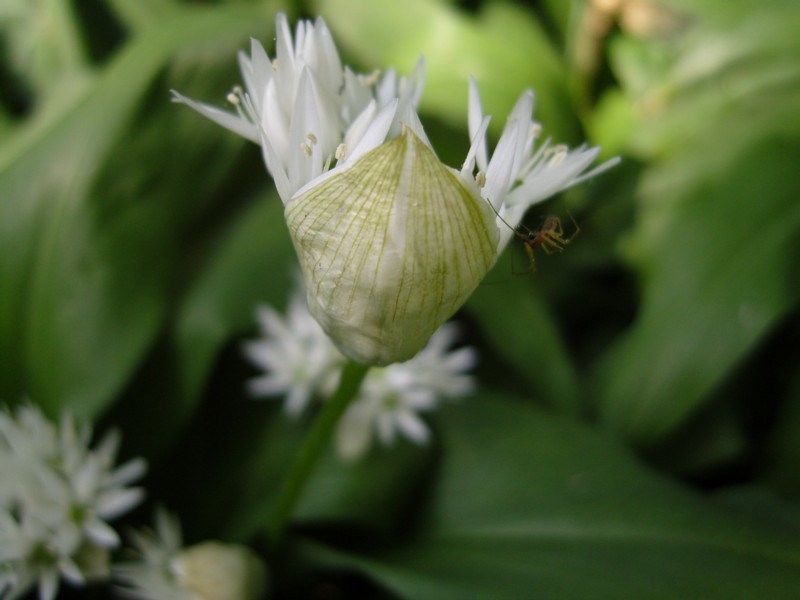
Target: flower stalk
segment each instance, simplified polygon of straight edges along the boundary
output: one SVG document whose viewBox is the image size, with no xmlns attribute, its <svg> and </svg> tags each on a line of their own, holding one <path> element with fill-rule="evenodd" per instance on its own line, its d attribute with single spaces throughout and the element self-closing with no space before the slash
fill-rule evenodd
<svg viewBox="0 0 800 600">
<path fill-rule="evenodd" d="M 324 450 L 330 441 L 339 419 L 356 396 L 369 367 L 350 360 L 343 368 L 340 382 L 338 388 L 324 404 L 305 437 L 292 465 L 287 473 L 279 490 L 275 511 L 269 529 L 271 543 L 275 546 L 279 544 L 284 534 L 293 510 L 313 470 Z"/>
</svg>

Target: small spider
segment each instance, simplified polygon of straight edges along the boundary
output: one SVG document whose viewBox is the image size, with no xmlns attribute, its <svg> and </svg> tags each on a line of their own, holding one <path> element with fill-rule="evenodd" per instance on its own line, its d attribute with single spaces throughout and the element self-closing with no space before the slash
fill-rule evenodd
<svg viewBox="0 0 800 600">
<path fill-rule="evenodd" d="M 560 252 L 581 232 L 579 227 L 570 214 L 576 230 L 568 237 L 564 237 L 564 232 L 560 217 L 548 215 L 544 220 L 540 229 L 533 231 L 523 226 L 524 232 L 518 228 L 514 228 L 515 235 L 522 240 L 524 248 L 529 259 L 531 272 L 536 272 L 535 250 L 540 247 L 548 256 L 555 250 Z"/>
<path fill-rule="evenodd" d="M 555 250 L 561 252 L 581 231 L 573 216 L 567 211 L 575 227 L 575 231 L 568 237 L 564 237 L 564 232 L 560 217 L 552 215 L 546 216 L 540 229 L 533 231 L 522 225 L 515 227 L 511 226 L 490 202 L 486 202 L 498 218 L 502 222 L 522 241 L 529 259 L 531 272 L 536 272 L 535 250 L 540 247 L 548 256 Z M 486 175 L 480 170 L 476 176 L 476 185 L 482 189 L 486 183 Z"/>
</svg>

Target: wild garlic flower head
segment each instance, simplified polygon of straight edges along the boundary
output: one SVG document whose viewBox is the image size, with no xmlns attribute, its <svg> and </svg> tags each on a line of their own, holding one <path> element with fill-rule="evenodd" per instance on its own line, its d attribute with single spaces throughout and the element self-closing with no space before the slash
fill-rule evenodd
<svg viewBox="0 0 800 600">
<path fill-rule="evenodd" d="M 266 589 L 266 570 L 261 560 L 251 551 L 243 546 L 212 541 L 205 542 L 188 547 L 183 547 L 181 528 L 177 518 L 163 510 L 158 510 L 155 517 L 155 530 L 135 532 L 131 534 L 136 560 L 114 566 L 114 577 L 121 583 L 124 596 L 149 600 L 256 600 L 262 597 Z"/>
<path fill-rule="evenodd" d="M 373 368 L 368 371 L 357 396 L 341 419 L 336 436 L 336 446 L 341 457 L 347 460 L 356 459 L 367 453 L 375 436 L 382 444 L 390 444 L 400 435 L 420 444 L 429 440 L 429 431 L 419 414 L 435 409 L 442 398 L 457 398 L 468 394 L 474 389 L 474 379 L 468 373 L 477 361 L 477 352 L 471 347 L 450 350 L 458 336 L 458 327 L 453 323 L 445 323 L 431 338 L 425 348 L 409 361 Z M 285 319 L 271 308 L 259 307 L 258 314 L 262 337 L 248 342 L 244 345 L 245 354 L 254 365 L 264 370 L 264 374 L 248 381 L 248 390 L 256 397 L 285 396 L 286 411 L 291 416 L 298 416 L 312 400 L 328 397 L 335 388 L 346 359 L 337 349 L 311 315 L 300 293 L 294 293 Z"/>
<path fill-rule="evenodd" d="M 119 543 L 118 535 L 107 522 L 130 510 L 143 499 L 143 490 L 129 485 L 142 476 L 146 468 L 143 460 L 135 459 L 115 468 L 114 464 L 120 439 L 117 432 L 108 433 L 93 449 L 89 447 L 92 433 L 88 425 L 78 428 L 68 414 L 62 417 L 58 427 L 46 419 L 38 408 L 27 404 L 12 412 L 7 409 L 0 410 L 0 546 L 0 582 L 4 577 L 10 580 L 10 598 L 22 596 L 38 582 L 40 598 L 47 600 L 55 598 L 61 577 L 73 584 L 81 585 L 88 580 L 108 577 L 108 555 Z"/>
<path fill-rule="evenodd" d="M 431 434 L 420 414 L 434 410 L 442 399 L 453 399 L 467 395 L 474 390 L 474 378 L 468 373 L 477 363 L 477 353 L 474 348 L 466 347 L 451 351 L 451 347 L 458 337 L 458 325 L 449 321 L 435 332 L 424 349 L 408 361 L 369 370 L 358 396 L 342 416 L 336 430 L 336 447 L 341 458 L 348 461 L 360 459 L 368 452 L 375 437 L 384 445 L 391 445 L 397 436 L 404 437 L 418 444 L 427 444 Z"/>
<path fill-rule="evenodd" d="M 385 365 L 410 359 L 471 294 L 508 242 L 528 207 L 613 165 L 613 161 L 585 173 L 600 149 L 583 147 L 573 150 L 536 143 L 542 128 L 532 121 L 533 93 L 525 92 L 515 106 L 491 159 L 485 143 L 489 118 L 483 116 L 475 82 L 469 82 L 469 130 L 472 143 L 461 170 L 440 163 L 416 113 L 424 79 L 421 59 L 408 79 L 398 78 L 393 71 L 360 77 L 343 65 L 324 21 L 299 22 L 293 39 L 284 15 L 277 16 L 276 58 L 272 61 L 258 41 L 252 41 L 251 56 L 238 56 L 246 89 L 237 88 L 227 97 L 237 113 L 227 112 L 174 93 L 174 98 L 227 128 L 260 144 L 265 162 L 285 206 L 285 216 L 305 280 L 310 311 L 344 355 L 364 364 Z"/>
<path fill-rule="evenodd" d="M 301 293 L 294 293 L 289 302 L 286 318 L 269 306 L 262 305 L 257 308 L 256 315 L 261 331 L 261 339 L 246 342 L 243 348 L 245 356 L 256 366 L 264 370 L 264 374 L 248 382 L 248 391 L 255 397 L 285 395 L 285 409 L 288 415 L 295 417 L 302 413 L 316 394 L 327 395 L 333 392 L 338 382 L 340 371 L 346 360 L 315 320 L 310 315 L 305 299 Z"/>
</svg>

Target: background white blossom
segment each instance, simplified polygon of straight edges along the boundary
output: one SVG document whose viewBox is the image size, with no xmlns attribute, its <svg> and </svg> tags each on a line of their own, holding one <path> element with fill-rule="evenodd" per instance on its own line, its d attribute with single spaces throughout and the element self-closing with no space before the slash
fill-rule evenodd
<svg viewBox="0 0 800 600">
<path fill-rule="evenodd" d="M 356 397 L 341 419 L 336 434 L 336 444 L 339 454 L 346 459 L 355 459 L 366 454 L 374 437 L 384 444 L 391 444 L 399 435 L 420 444 L 427 442 L 430 433 L 420 414 L 436 409 L 442 399 L 463 397 L 474 389 L 474 378 L 468 373 L 477 363 L 477 350 L 467 347 L 451 350 L 458 337 L 458 326 L 454 323 L 446 323 L 433 335 L 425 348 L 411 360 L 369 370 Z M 294 418 L 302 413 L 313 399 L 324 400 L 334 391 L 346 360 L 310 314 L 300 292 L 292 295 L 285 317 L 269 306 L 257 307 L 257 319 L 261 329 L 261 339 L 247 341 L 243 347 L 246 358 L 265 373 L 247 381 L 248 391 L 255 397 L 284 397 L 285 411 Z"/>
<path fill-rule="evenodd" d="M 0 411 L 0 559 L 0 580 L 10 585 L 10 598 L 20 597 L 38 582 L 40 599 L 50 600 L 56 596 L 61 577 L 73 584 L 80 585 L 91 579 L 103 579 L 109 576 L 109 551 L 119 545 L 119 536 L 107 522 L 126 512 L 140 502 L 144 494 L 143 489 L 129 486 L 144 474 L 146 467 L 143 459 L 134 459 L 118 467 L 114 465 L 120 440 L 119 433 L 112 431 L 105 435 L 94 448 L 89 448 L 93 429 L 88 425 L 77 427 L 70 415 L 64 414 L 57 426 L 46 419 L 38 407 L 24 404 L 13 411 L 5 408 Z"/>
</svg>

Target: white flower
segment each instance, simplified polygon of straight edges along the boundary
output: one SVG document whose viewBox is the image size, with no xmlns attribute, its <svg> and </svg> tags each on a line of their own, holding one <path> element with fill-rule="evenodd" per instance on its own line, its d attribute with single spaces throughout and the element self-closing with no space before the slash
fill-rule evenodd
<svg viewBox="0 0 800 600">
<path fill-rule="evenodd" d="M 450 348 L 458 335 L 458 327 L 452 321 L 442 326 L 431 338 L 427 346 L 411 360 L 381 368 L 373 368 L 369 371 L 355 400 L 343 415 L 337 427 L 336 444 L 340 456 L 346 460 L 355 460 L 365 455 L 369 449 L 374 434 L 383 445 L 390 445 L 399 434 L 419 444 L 426 444 L 431 433 L 419 414 L 437 408 L 440 398 L 456 398 L 469 394 L 474 388 L 473 376 L 466 374 L 477 362 L 477 353 L 473 348 L 467 347 L 450 352 Z"/>
<path fill-rule="evenodd" d="M 399 79 L 392 70 L 380 77 L 376 74 L 368 76 L 358 75 L 342 64 L 330 33 L 322 19 L 298 22 L 294 40 L 285 16 L 280 13 L 276 19 L 276 56 L 271 60 L 258 40 L 251 40 L 251 57 L 240 52 L 238 58 L 246 90 L 236 87 L 227 99 L 236 109 L 236 115 L 193 100 L 173 91 L 174 100 L 188 105 L 219 124 L 261 145 L 267 168 L 273 177 L 284 204 L 288 203 L 302 187 L 330 170 L 335 158 L 338 166 L 350 163 L 385 140 L 387 136 L 397 137 L 401 115 L 410 118 L 422 92 L 423 69 L 421 60 L 410 79 Z"/>
<path fill-rule="evenodd" d="M 261 327 L 262 338 L 244 344 L 244 353 L 253 364 L 264 370 L 264 374 L 248 382 L 248 390 L 255 397 L 286 395 L 285 410 L 291 416 L 298 416 L 306 407 L 315 394 L 330 394 L 338 383 L 339 374 L 345 359 L 310 314 L 302 295 L 295 293 L 290 300 L 286 320 L 276 311 L 268 306 L 257 307 L 257 318 Z"/>
<path fill-rule="evenodd" d="M 151 600 L 256 600 L 264 594 L 266 587 L 266 570 L 260 559 L 248 549 L 242 546 L 211 541 L 184 548 L 179 524 L 176 518 L 159 509 L 156 514 L 155 531 L 134 532 L 131 537 L 139 560 L 115 566 L 114 574 L 124 585 L 124 592 L 127 596 Z"/>
<path fill-rule="evenodd" d="M 466 373 L 475 365 L 477 354 L 473 348 L 450 349 L 458 334 L 457 325 L 447 322 L 431 337 L 426 347 L 411 360 L 368 371 L 357 396 L 340 421 L 336 436 L 337 449 L 342 458 L 349 460 L 361 457 L 367 452 L 375 434 L 383 444 L 391 444 L 399 434 L 419 443 L 426 443 L 430 434 L 419 414 L 436 408 L 441 398 L 455 398 L 469 394 L 474 386 L 473 378 Z M 258 313 L 263 338 L 245 343 L 245 354 L 255 365 L 265 370 L 265 374 L 248 382 L 248 388 L 254 396 L 286 395 L 286 410 L 292 416 L 297 416 L 308 404 L 311 399 L 329 396 L 337 384 L 345 359 L 311 316 L 300 294 L 296 293 L 291 298 L 287 319 L 268 307 L 260 307 Z"/>
<path fill-rule="evenodd" d="M 40 599 L 52 599 L 56 595 L 61 577 L 74 584 L 81 585 L 87 580 L 108 577 L 108 551 L 120 543 L 117 534 L 106 522 L 128 511 L 143 498 L 142 489 L 127 487 L 145 472 L 144 460 L 136 459 L 114 469 L 119 437 L 116 433 L 107 434 L 94 449 L 90 449 L 91 429 L 88 425 L 78 430 L 69 416 L 63 416 L 58 428 L 46 420 L 37 407 L 21 406 L 14 414 L 6 409 L 0 411 L 0 510 L 0 581 L 9 580 L 12 598 L 25 594 L 29 588 L 38 582 Z"/>
<path fill-rule="evenodd" d="M 271 61 L 261 45 L 253 40 L 250 58 L 240 54 L 240 65 L 246 88 L 228 95 L 238 114 L 229 113 L 174 93 L 174 97 L 218 123 L 260 144 L 266 165 L 284 202 L 286 220 L 304 275 L 310 312 L 345 355 L 364 364 L 385 365 L 411 358 L 472 293 L 511 238 L 525 211 L 532 205 L 615 164 L 614 160 L 584 174 L 600 150 L 582 147 L 569 152 L 565 147 L 536 143 L 541 128 L 532 121 L 533 93 L 525 91 L 513 110 L 490 161 L 485 143 L 489 118 L 483 116 L 474 80 L 469 83 L 469 128 L 472 144 L 460 171 L 439 162 L 416 113 L 423 77 L 421 60 L 408 80 L 398 79 L 391 71 L 384 76 L 357 76 L 343 66 L 323 20 L 299 23 L 294 40 L 283 15 L 277 16 L 276 60 Z"/>
</svg>

